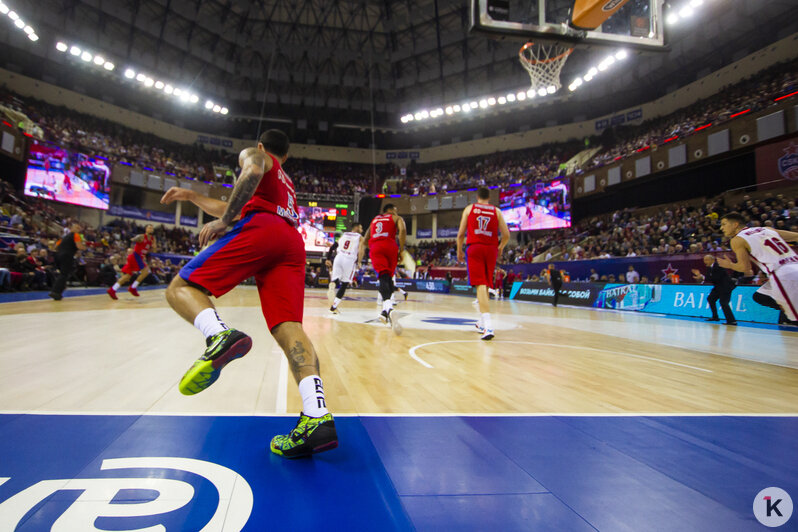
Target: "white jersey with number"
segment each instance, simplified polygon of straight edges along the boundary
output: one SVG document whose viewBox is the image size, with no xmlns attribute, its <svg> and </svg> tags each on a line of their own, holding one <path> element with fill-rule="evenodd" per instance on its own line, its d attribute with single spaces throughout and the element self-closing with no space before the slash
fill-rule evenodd
<svg viewBox="0 0 798 532">
<path fill-rule="evenodd" d="M 768 281 L 756 291 L 774 298 L 789 320 L 798 321 L 798 256 L 777 232 L 771 229 L 763 227 L 755 227 L 742 230 L 737 234 L 749 244 L 752 261 L 768 275 Z"/>
<path fill-rule="evenodd" d="M 345 255 L 350 257 L 357 258 L 358 254 L 358 250 L 362 236 L 360 233 L 350 232 L 345 232 L 339 239 L 338 244 L 337 253 Z"/>
<path fill-rule="evenodd" d="M 783 266 L 789 264 L 798 264 L 798 255 L 784 240 L 777 232 L 766 227 L 752 227 L 740 231 L 737 235 L 746 241 L 750 249 L 750 254 L 754 263 L 762 269 L 769 276 Z"/>
</svg>

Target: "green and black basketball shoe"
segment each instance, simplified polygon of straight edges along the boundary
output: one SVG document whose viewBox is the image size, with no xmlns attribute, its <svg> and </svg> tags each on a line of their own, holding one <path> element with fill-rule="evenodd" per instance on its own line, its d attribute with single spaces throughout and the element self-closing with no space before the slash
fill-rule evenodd
<svg viewBox="0 0 798 532">
<path fill-rule="evenodd" d="M 230 362 L 247 354 L 252 346 L 252 339 L 244 333 L 235 329 L 227 329 L 206 339 L 207 348 L 204 353 L 183 376 L 179 385 L 179 391 L 186 396 L 196 394 L 206 389 L 217 380 L 222 369 Z"/>
<path fill-rule="evenodd" d="M 290 458 L 303 457 L 333 449 L 338 446 L 337 432 L 332 414 L 328 413 L 321 417 L 316 418 L 307 416 L 302 412 L 296 426 L 288 435 L 278 435 L 273 438 L 270 445 L 271 451 L 276 454 Z"/>
</svg>

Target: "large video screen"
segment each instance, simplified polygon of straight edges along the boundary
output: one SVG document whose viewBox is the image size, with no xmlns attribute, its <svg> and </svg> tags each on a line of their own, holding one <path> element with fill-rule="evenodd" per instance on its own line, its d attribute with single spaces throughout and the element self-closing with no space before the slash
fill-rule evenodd
<svg viewBox="0 0 798 532">
<path fill-rule="evenodd" d="M 531 186 L 513 186 L 500 192 L 499 198 L 500 208 L 510 231 L 522 231 L 544 229 L 565 228 L 571 226 L 570 200 L 569 190 L 567 182 L 557 180 L 548 183 L 538 182 Z"/>
<path fill-rule="evenodd" d="M 298 229 L 304 241 L 306 251 L 319 252 L 327 252 L 334 241 L 335 222 L 337 213 L 335 208 L 323 207 L 311 207 L 298 205 L 299 222 Z"/>
<path fill-rule="evenodd" d="M 72 152 L 54 144 L 34 140 L 30 145 L 24 191 L 25 195 L 43 198 L 71 204 L 108 210 L 111 178 L 111 169 L 103 158 L 90 156 L 77 152 Z"/>
</svg>

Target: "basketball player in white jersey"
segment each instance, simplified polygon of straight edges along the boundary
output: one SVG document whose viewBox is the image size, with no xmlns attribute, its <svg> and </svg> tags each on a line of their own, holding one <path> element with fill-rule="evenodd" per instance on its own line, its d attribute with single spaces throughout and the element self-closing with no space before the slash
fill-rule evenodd
<svg viewBox="0 0 798 532">
<path fill-rule="evenodd" d="M 354 274 L 358 267 L 358 256 L 360 247 L 363 241 L 362 236 L 362 225 L 356 221 L 349 230 L 351 231 L 346 232 L 339 238 L 336 255 L 333 262 L 329 291 L 331 292 L 337 285 L 337 292 L 335 295 L 330 308 L 330 313 L 339 314 L 338 306 L 343 298 L 346 290 L 352 282 Z"/>
<path fill-rule="evenodd" d="M 720 226 L 724 236 L 729 237 L 731 247 L 737 258 L 736 263 L 725 257 L 718 258 L 717 262 L 721 267 L 744 273 L 750 272 L 752 263 L 768 276 L 768 281 L 758 289 L 753 298 L 757 303 L 775 308 L 780 308 L 789 321 L 798 321 L 798 255 L 786 242 L 798 242 L 798 233 L 763 227 L 746 228 L 743 216 L 735 211 L 722 217 Z"/>
</svg>

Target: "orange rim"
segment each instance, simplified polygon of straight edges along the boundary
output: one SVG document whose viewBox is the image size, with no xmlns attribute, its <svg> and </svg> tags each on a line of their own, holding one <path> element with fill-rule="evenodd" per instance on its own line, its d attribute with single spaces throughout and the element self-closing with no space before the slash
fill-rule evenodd
<svg viewBox="0 0 798 532">
<path fill-rule="evenodd" d="M 524 51 L 534 45 L 534 42 L 528 42 L 520 48 L 519 52 L 519 56 L 521 60 L 528 64 L 532 65 L 540 63 L 548 63 L 556 61 L 568 56 L 573 52 L 573 48 L 568 49 L 564 52 L 554 57 L 545 60 L 529 59 L 524 55 Z"/>
</svg>

